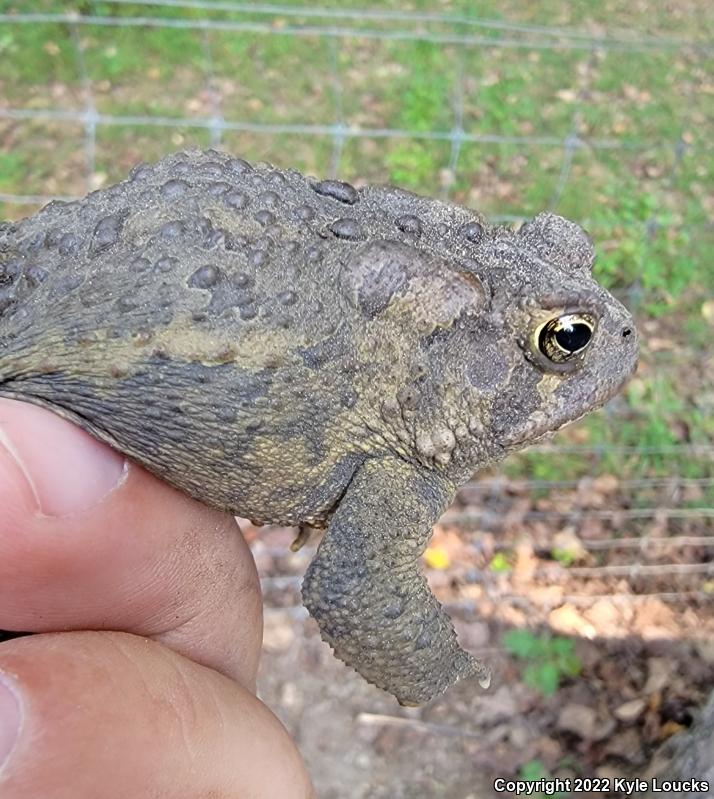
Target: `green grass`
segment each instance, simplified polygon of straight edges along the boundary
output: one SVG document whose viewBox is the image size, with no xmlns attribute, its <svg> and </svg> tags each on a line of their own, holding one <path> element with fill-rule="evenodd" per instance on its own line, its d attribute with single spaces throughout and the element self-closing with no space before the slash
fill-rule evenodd
<svg viewBox="0 0 714 799">
<path fill-rule="evenodd" d="M 219 87 L 223 87 L 222 113 L 226 118 L 267 123 L 305 123 L 329 125 L 335 120 L 335 87 L 330 79 L 332 58 L 328 41 L 319 37 L 301 37 L 293 39 L 283 36 L 261 36 L 216 32 L 211 35 L 211 50 L 214 67 L 213 71 Z"/>
<path fill-rule="evenodd" d="M 575 651 L 574 642 L 568 638 L 543 634 L 537 635 L 526 629 L 513 629 L 506 632 L 503 637 L 503 644 L 507 652 L 523 663 L 523 681 L 546 697 L 553 696 L 564 680 L 577 676 L 583 667 Z"/>
<path fill-rule="evenodd" d="M 463 147 L 460 155 L 453 198 L 488 215 L 508 214 L 530 216 L 548 208 L 556 188 L 561 168 L 562 152 L 559 148 L 539 145 L 495 144 L 475 144 L 467 143 Z"/>
<path fill-rule="evenodd" d="M 0 27 L 0 57 L 2 65 L 2 80 L 10 91 L 38 87 L 44 88 L 49 82 L 79 83 L 80 79 L 75 56 L 75 51 L 68 27 L 63 24 L 33 24 L 7 25 Z"/>
<path fill-rule="evenodd" d="M 102 113 L 118 115 L 197 116 L 205 104 L 200 97 L 206 86 L 206 67 L 200 32 L 168 29 L 84 26 L 80 32 L 87 71 L 91 75 L 96 107 Z"/>
<path fill-rule="evenodd" d="M 96 171 L 101 177 L 101 185 L 107 185 L 124 179 L 135 164 L 144 161 L 149 162 L 158 159 L 170 149 L 179 149 L 193 147 L 208 147 L 210 143 L 209 131 L 178 127 L 168 132 L 160 128 L 143 128 L 139 131 L 133 126 L 105 126 L 98 129 L 96 145 Z M 171 144 L 167 148 L 167 136 Z"/>
<path fill-rule="evenodd" d="M 285 154 L 290 153 L 290 165 L 306 174 L 326 175 L 330 168 L 333 147 L 331 139 L 326 136 L 318 136 L 307 138 L 294 134 L 262 134 L 239 132 L 224 133 L 222 147 L 238 155 L 252 160 L 263 161 L 285 166 L 286 162 Z"/>
<path fill-rule="evenodd" d="M 0 140 L 6 144 L 0 151 L 0 193 L 28 195 L 36 194 L 40 195 L 69 194 L 86 190 L 84 151 L 84 131 L 81 125 L 74 123 L 44 123 L 33 121 L 0 121 Z M 4 213 L 0 203 L 0 219 Z"/>
<path fill-rule="evenodd" d="M 513 554 L 500 551 L 494 554 L 489 564 L 489 569 L 496 574 L 506 574 L 513 570 Z"/>
<path fill-rule="evenodd" d="M 340 174 L 347 180 L 364 180 L 382 184 L 392 182 L 413 190 L 418 190 L 438 196 L 441 190 L 442 170 L 448 162 L 450 147 L 447 142 L 428 142 L 405 139 L 353 137 L 347 140 L 344 147 L 340 170 Z"/>
<path fill-rule="evenodd" d="M 27 171 L 27 157 L 25 153 L 8 151 L 9 152 L 0 152 L 0 188 L 4 185 L 10 187 L 17 185 L 22 181 Z"/>
<path fill-rule="evenodd" d="M 588 55 L 580 51 L 520 50 L 517 58 L 507 48 L 482 47 L 464 49 L 464 127 L 468 132 L 518 136 L 536 135 L 564 137 L 570 129 L 573 115 L 572 95 L 576 94 L 578 66 Z"/>
<path fill-rule="evenodd" d="M 333 23 L 354 28 L 357 34 L 338 38 L 155 28 L 79 26 L 78 30 L 96 108 L 102 114 L 206 118 L 214 113 L 207 81 L 209 58 L 224 118 L 245 123 L 329 125 L 339 121 L 366 134 L 345 139 L 338 172 L 346 179 L 391 182 L 440 197 L 448 188 L 452 198 L 488 214 L 530 216 L 547 207 L 587 224 L 598 248 L 597 278 L 634 306 L 643 335 L 642 369 L 621 400 L 616 425 L 604 414 L 591 415 L 576 428 L 579 442 L 654 447 L 714 440 L 711 379 L 700 368 L 714 332 L 714 324 L 702 312 L 703 300 L 714 295 L 713 249 L 714 171 L 711 142 L 714 135 L 713 56 L 691 49 L 631 52 L 566 48 L 498 47 L 496 39 L 522 37 L 475 26 L 432 24 L 428 30 L 483 36 L 488 44 L 463 47 L 408 40 L 388 41 L 358 35 L 361 28 L 398 31 L 410 28 L 407 23 L 358 20 Z M 440 13 L 615 32 L 621 36 L 675 36 L 703 40 L 714 35 L 714 13 L 708 0 L 693 0 L 674 11 L 662 4 L 549 0 L 540 3 L 453 0 L 439 4 Z M 72 31 L 60 24 L 0 25 L 0 97 L 10 108 L 83 110 L 86 101 Z M 8 194 L 83 194 L 87 188 L 84 158 L 85 130 L 80 122 L 4 121 L 0 123 L 0 192 Z M 184 146 L 207 146 L 211 136 L 205 129 L 98 125 L 94 184 L 101 185 L 123 177 L 132 164 Z M 221 145 L 245 157 L 327 175 L 335 158 L 331 136 L 237 131 L 224 134 Z M 562 147 L 547 144 L 463 143 L 454 176 L 446 172 L 452 153 L 450 141 L 368 135 L 375 129 L 449 132 L 455 126 L 459 76 L 463 129 L 474 135 L 563 137 L 574 127 L 583 140 L 619 140 L 626 148 L 577 148 L 562 192 L 558 191 L 564 155 Z M 628 459 L 611 451 L 595 461 L 565 454 L 556 460 L 528 452 L 508 462 L 509 472 L 544 479 L 579 476 L 596 471 L 635 474 L 662 473 L 673 465 L 664 458 Z M 200 18 L 201 11 L 81 2 L 71 5 L 84 13 Z M 325 20 L 214 12 L 210 18 L 276 25 L 327 24 Z M 696 458 L 676 466 L 692 476 L 710 473 L 710 464 Z M 20 217 L 33 207 L 0 203 L 0 216 Z M 58 11 L 71 6 L 58 0 L 38 0 L 31 10 Z M 326 0 L 325 7 L 364 8 L 360 0 Z M 411 9 L 434 12 L 433 2 L 414 0 Z M 388 0 L 378 8 L 404 10 L 402 0 Z M 9 7 L 28 11 L 26 0 L 11 0 Z M 572 431 L 558 435 L 561 442 L 572 441 Z"/>
</svg>

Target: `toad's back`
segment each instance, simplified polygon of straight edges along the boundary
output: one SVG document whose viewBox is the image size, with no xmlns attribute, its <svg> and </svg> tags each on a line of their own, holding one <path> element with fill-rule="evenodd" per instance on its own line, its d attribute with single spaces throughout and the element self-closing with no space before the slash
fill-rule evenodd
<svg viewBox="0 0 714 799">
<path fill-rule="evenodd" d="M 148 323 L 155 328 L 188 313 L 202 329 L 219 330 L 228 322 L 232 330 L 261 328 L 291 329 L 291 342 L 299 335 L 313 340 L 343 316 L 344 308 L 334 307 L 339 266 L 362 243 L 378 239 L 394 240 L 446 254 L 451 259 L 469 246 L 467 224 L 473 221 L 475 234 L 480 236 L 481 218 L 465 209 L 387 187 L 368 187 L 360 191 L 343 182 L 309 180 L 296 171 L 280 171 L 266 164 L 255 166 L 215 151 L 173 154 L 154 165 L 139 165 L 125 181 L 73 203 L 52 203 L 39 213 L 15 225 L 0 226 L 0 263 L 4 269 L 0 290 L 0 308 L 6 320 L 18 307 L 20 316 L 42 316 L 45 304 L 66 309 L 78 324 L 84 319 L 90 328 L 111 306 L 128 313 L 142 307 Z"/>
<path fill-rule="evenodd" d="M 377 455 L 385 443 L 370 434 L 376 373 L 400 368 L 399 351 L 411 343 L 382 334 L 377 342 L 360 341 L 360 334 L 394 286 L 367 280 L 345 274 L 345 264 L 372 242 L 388 242 L 402 251 L 464 253 L 482 233 L 482 219 L 468 210 L 386 187 L 355 188 L 339 181 L 319 181 L 210 151 L 182 153 L 134 169 L 127 180 L 73 203 L 53 203 L 26 221 L 0 226 L 0 382 L 11 377 L 1 392 L 49 405 L 134 457 L 174 484 L 205 499 L 205 486 L 210 484 L 213 502 L 263 521 L 321 521 L 366 453 Z M 186 441 L 186 415 L 203 434 Z"/>
</svg>

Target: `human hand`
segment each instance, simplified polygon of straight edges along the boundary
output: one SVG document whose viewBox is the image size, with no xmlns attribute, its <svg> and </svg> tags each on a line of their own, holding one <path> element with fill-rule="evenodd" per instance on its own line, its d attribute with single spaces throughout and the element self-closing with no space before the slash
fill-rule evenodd
<svg viewBox="0 0 714 799">
<path fill-rule="evenodd" d="M 0 629 L 40 633 L 0 643 L 0 795 L 5 799 L 135 799 L 139 797 L 307 799 L 313 795 L 302 760 L 284 728 L 254 693 L 262 635 L 262 606 L 258 579 L 252 556 L 233 518 L 191 500 L 52 413 L 11 400 L 0 400 Z"/>
</svg>

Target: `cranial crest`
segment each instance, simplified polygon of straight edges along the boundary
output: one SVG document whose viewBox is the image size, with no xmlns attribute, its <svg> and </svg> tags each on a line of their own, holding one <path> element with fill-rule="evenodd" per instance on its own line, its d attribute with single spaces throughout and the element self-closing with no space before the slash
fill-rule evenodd
<svg viewBox="0 0 714 799">
<path fill-rule="evenodd" d="M 595 252 L 588 234 L 578 225 L 553 213 L 541 213 L 520 228 L 519 233 L 527 247 L 536 253 L 542 259 L 568 272 L 574 269 L 591 272 L 595 259 Z"/>
</svg>

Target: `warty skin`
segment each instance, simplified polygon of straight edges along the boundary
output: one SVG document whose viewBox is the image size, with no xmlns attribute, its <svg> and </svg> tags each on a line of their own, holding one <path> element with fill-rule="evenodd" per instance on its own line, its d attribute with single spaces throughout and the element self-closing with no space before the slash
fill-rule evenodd
<svg viewBox="0 0 714 799">
<path fill-rule="evenodd" d="M 461 484 L 478 471 L 598 407 L 619 390 L 637 365 L 637 334 L 629 312 L 591 277 L 594 249 L 582 228 L 553 214 L 541 214 L 517 231 L 491 226 L 474 211 L 393 188 L 320 181 L 264 164 L 252 165 L 217 151 L 192 151 L 135 168 L 127 180 L 69 204 L 53 203 L 24 221 L 0 224 L 0 394 L 50 408 L 204 503 L 264 523 L 301 526 L 300 542 L 313 526 L 326 531 L 303 582 L 304 602 L 338 657 L 406 705 L 425 702 L 465 676 L 487 677 L 487 669 L 458 645 L 451 621 L 430 591 L 418 565 L 433 526 Z"/>
</svg>

